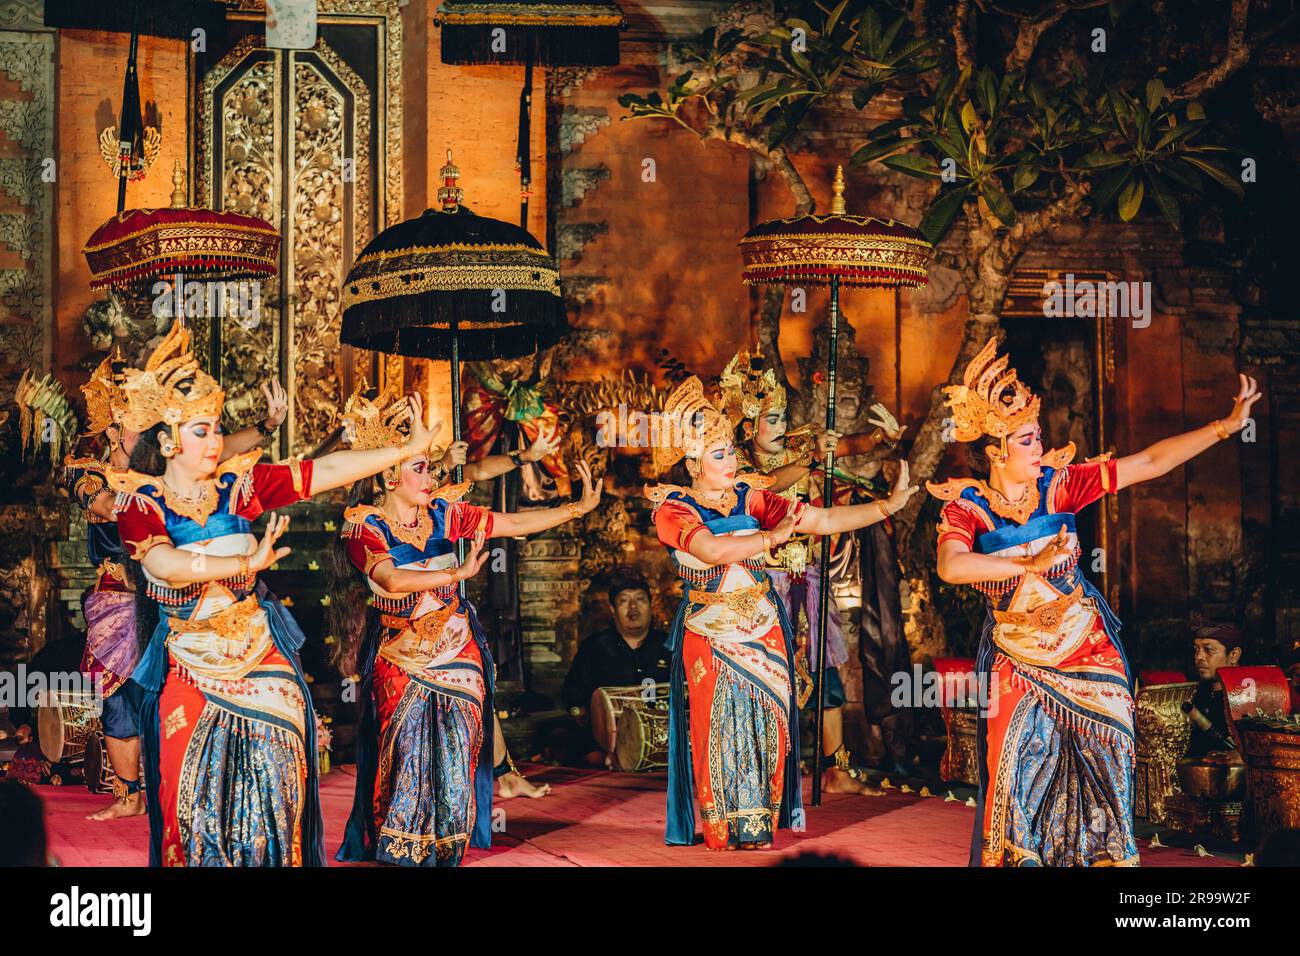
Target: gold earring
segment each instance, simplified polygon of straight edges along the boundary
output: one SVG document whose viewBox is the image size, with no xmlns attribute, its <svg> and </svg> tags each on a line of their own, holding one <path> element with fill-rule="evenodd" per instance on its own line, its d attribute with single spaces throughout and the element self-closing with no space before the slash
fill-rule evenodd
<svg viewBox="0 0 1300 956">
<path fill-rule="evenodd" d="M 166 458 L 172 458 L 176 453 L 177 449 L 175 444 L 168 440 L 165 445 L 160 443 L 159 448 L 162 455 Z"/>
</svg>

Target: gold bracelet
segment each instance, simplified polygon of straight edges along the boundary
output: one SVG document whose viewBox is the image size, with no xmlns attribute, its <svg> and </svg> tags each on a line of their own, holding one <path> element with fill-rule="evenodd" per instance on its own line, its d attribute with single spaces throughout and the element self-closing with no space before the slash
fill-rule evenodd
<svg viewBox="0 0 1300 956">
<path fill-rule="evenodd" d="M 249 555 L 245 554 L 239 555 L 239 570 L 238 577 L 246 579 L 249 575 Z"/>
<path fill-rule="evenodd" d="M 569 501 L 565 506 L 571 519 L 576 519 L 581 517 L 584 513 L 580 506 L 577 504 Z"/>
<path fill-rule="evenodd" d="M 1230 437 L 1230 433 L 1222 421 L 1217 419 L 1209 423 L 1221 440 L 1228 440 Z"/>
<path fill-rule="evenodd" d="M 892 515 L 883 499 L 876 499 L 873 503 L 877 506 L 882 515 L 882 519 L 887 519 Z"/>
<path fill-rule="evenodd" d="M 760 536 L 764 543 L 763 554 L 769 557 L 772 557 L 771 551 L 772 541 L 770 533 L 766 530 L 760 530 Z"/>
</svg>

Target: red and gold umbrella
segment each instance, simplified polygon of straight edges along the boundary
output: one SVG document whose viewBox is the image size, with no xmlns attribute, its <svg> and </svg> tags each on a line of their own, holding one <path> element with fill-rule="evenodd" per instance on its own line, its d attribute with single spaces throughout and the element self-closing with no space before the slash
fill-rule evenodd
<svg viewBox="0 0 1300 956">
<path fill-rule="evenodd" d="M 750 229 L 740 241 L 744 264 L 743 277 L 744 284 L 830 285 L 830 298 L 826 430 L 834 429 L 836 404 L 836 372 L 840 286 L 900 288 L 920 286 L 926 282 L 928 263 L 934 248 L 915 227 L 895 220 L 847 214 L 844 194 L 845 182 L 841 165 L 836 171 L 830 215 L 813 214 L 764 222 Z M 818 691 L 815 753 L 820 762 L 823 730 L 826 646 L 829 603 L 821 600 L 818 639 Z M 822 501 L 833 502 L 834 455 L 826 456 Z M 829 587 L 830 537 L 823 535 L 820 565 L 823 587 Z M 813 774 L 812 804 L 820 804 L 821 773 Z"/>
</svg>

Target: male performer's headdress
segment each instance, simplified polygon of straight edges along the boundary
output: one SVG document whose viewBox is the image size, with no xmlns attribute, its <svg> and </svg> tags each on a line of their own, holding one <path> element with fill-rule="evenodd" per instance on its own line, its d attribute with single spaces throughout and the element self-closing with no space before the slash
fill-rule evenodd
<svg viewBox="0 0 1300 956">
<path fill-rule="evenodd" d="M 1002 454 L 1006 453 L 1006 438 L 1027 423 L 1037 422 L 1041 400 L 1026 385 L 1019 381 L 1015 369 L 1008 369 L 1009 356 L 996 356 L 997 338 L 992 336 L 964 371 L 962 385 L 945 386 L 946 401 L 952 412 L 955 440 L 968 443 L 984 436 L 1000 439 Z"/>
<path fill-rule="evenodd" d="M 675 387 L 665 402 L 663 410 L 658 416 L 657 438 L 653 454 L 655 473 L 661 474 L 684 457 L 699 458 L 711 445 L 732 440 L 734 429 L 726 415 L 706 396 L 700 379 L 692 375 Z"/>
<path fill-rule="evenodd" d="M 225 401 L 225 394 L 219 383 L 202 369 L 190 350 L 190 332 L 178 319 L 146 361 L 144 369 L 129 368 L 125 370 L 121 390 L 125 405 L 119 421 L 133 431 L 144 432 L 159 423 L 170 424 L 174 441 L 179 442 L 179 424 L 198 418 L 221 416 Z"/>
<path fill-rule="evenodd" d="M 747 436 L 751 438 L 752 422 L 772 410 L 784 410 L 787 406 L 787 390 L 777 381 L 774 368 L 764 366 L 762 354 L 752 354 L 746 349 L 736 354 L 724 369 L 720 377 L 720 384 L 722 391 L 722 408 L 734 425 L 744 422 Z"/>
<path fill-rule="evenodd" d="M 345 438 L 353 449 L 365 450 L 403 445 L 407 438 L 411 411 L 407 398 L 395 399 L 394 392 L 390 389 L 383 392 L 373 402 L 363 396 L 367 384 L 363 379 L 354 393 L 347 400 L 342 417 Z"/>
<path fill-rule="evenodd" d="M 121 384 L 124 377 L 124 365 L 118 348 L 114 347 L 113 351 L 102 361 L 92 374 L 90 380 L 81 386 L 86 404 L 86 423 L 82 438 L 101 434 L 110 426 L 118 424 L 125 411 L 125 398 Z"/>
</svg>

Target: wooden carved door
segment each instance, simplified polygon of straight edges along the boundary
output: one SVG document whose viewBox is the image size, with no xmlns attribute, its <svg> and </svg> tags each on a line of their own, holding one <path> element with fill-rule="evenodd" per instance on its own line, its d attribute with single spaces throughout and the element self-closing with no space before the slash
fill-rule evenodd
<svg viewBox="0 0 1300 956">
<path fill-rule="evenodd" d="M 275 456 L 309 455 L 331 437 L 340 407 L 362 375 L 372 383 L 383 383 L 387 369 L 376 367 L 373 354 L 340 345 L 341 284 L 354 259 L 376 233 L 400 218 L 400 24 L 394 0 L 321 3 L 319 37 L 312 50 L 266 50 L 258 3 L 232 15 L 232 31 L 223 49 L 197 54 L 194 85 L 194 200 L 199 205 L 260 216 L 281 230 L 280 274 L 261 285 L 260 313 L 197 322 L 206 351 L 205 362 L 226 388 L 232 419 L 247 422 L 262 405 L 260 385 L 277 376 L 288 390 L 291 411 L 273 450 Z"/>
</svg>

